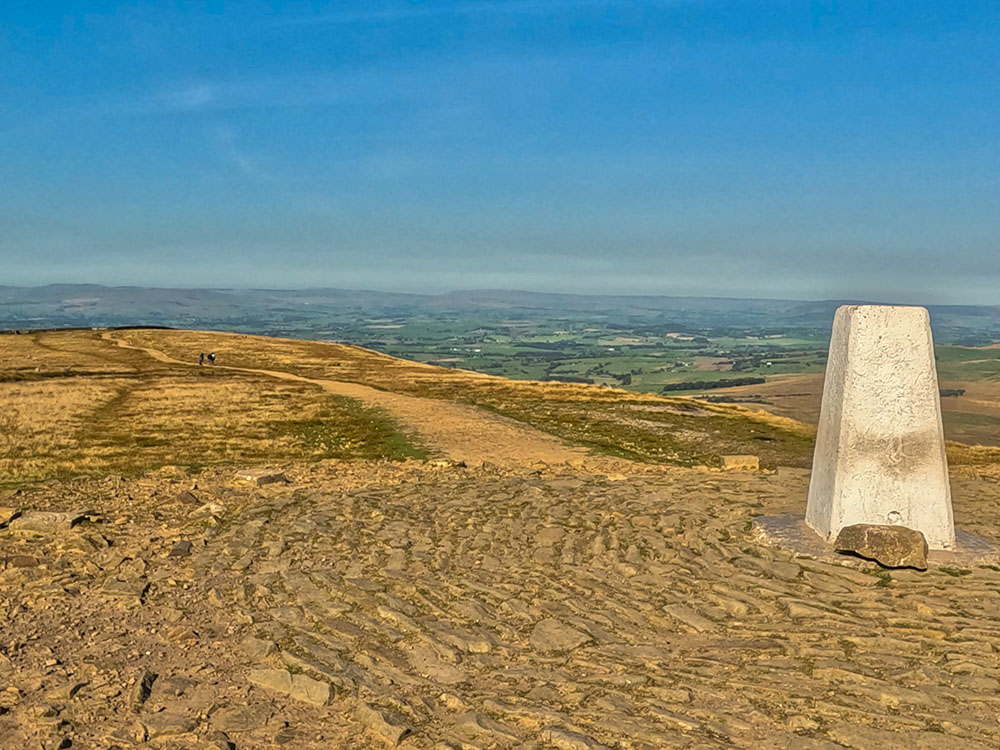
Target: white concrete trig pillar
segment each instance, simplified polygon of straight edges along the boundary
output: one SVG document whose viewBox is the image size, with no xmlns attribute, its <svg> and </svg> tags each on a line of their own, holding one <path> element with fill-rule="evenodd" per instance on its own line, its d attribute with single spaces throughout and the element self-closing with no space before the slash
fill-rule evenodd
<svg viewBox="0 0 1000 750">
<path fill-rule="evenodd" d="M 930 549 L 954 549 L 955 535 L 932 336 L 927 309 L 920 307 L 849 305 L 837 309 L 831 340 L 805 522 L 821 536 L 832 543 L 842 527 L 854 524 L 897 524 L 923 532 Z"/>
</svg>

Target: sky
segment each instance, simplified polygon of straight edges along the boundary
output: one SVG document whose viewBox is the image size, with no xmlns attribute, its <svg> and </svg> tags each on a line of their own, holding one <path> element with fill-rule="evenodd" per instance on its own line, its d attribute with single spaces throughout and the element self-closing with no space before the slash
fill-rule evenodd
<svg viewBox="0 0 1000 750">
<path fill-rule="evenodd" d="M 148 286 L 297 288 L 318 286 L 423 292 L 486 288 L 583 292 L 1000 304 L 1000 0 L 764 0 L 497 0 L 306 3 L 7 0 L 0 4 L 0 286 L 74 282 Z"/>
</svg>

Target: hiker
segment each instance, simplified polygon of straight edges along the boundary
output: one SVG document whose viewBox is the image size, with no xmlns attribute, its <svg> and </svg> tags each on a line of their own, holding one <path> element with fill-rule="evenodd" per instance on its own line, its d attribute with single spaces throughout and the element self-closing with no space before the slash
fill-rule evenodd
<svg viewBox="0 0 1000 750">
<path fill-rule="evenodd" d="M 203 366 L 205 358 L 205 354 L 202 352 L 203 353 L 199 353 L 198 362 L 199 366 Z"/>
<path fill-rule="evenodd" d="M 216 356 L 214 352 L 208 355 L 208 360 L 210 365 L 214 365 L 215 364 Z"/>
</svg>

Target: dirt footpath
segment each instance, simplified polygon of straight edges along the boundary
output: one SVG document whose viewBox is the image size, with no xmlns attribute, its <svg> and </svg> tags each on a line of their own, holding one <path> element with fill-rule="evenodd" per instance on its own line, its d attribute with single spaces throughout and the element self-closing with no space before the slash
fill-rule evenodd
<svg viewBox="0 0 1000 750">
<path fill-rule="evenodd" d="M 463 461 L 470 465 L 479 465 L 486 461 L 500 465 L 560 464 L 589 455 L 586 449 L 569 445 L 556 438 L 504 417 L 490 413 L 474 406 L 383 391 L 361 384 L 324 379 L 309 378 L 282 371 L 214 365 L 218 368 L 269 376 L 278 379 L 309 383 L 318 386 L 335 395 L 356 399 L 371 407 L 382 409 L 401 429 L 434 454 L 457 462 Z M 114 337 L 109 331 L 101 336 L 123 348 L 141 351 L 161 362 L 192 367 L 192 363 L 175 359 L 156 349 L 134 346 Z"/>
</svg>

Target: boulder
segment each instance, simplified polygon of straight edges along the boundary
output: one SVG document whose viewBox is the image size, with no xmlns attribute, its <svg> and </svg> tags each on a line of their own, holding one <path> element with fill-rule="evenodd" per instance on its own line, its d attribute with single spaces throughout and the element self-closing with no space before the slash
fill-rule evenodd
<svg viewBox="0 0 1000 750">
<path fill-rule="evenodd" d="M 189 540 L 180 540 L 173 544 L 168 554 L 169 557 L 184 557 L 190 555 L 192 550 L 192 542 Z"/>
<path fill-rule="evenodd" d="M 134 711 L 138 711 L 146 702 L 150 697 L 153 685 L 159 675 L 147 670 L 143 670 L 137 676 L 135 681 L 129 693 L 129 704 Z"/>
<path fill-rule="evenodd" d="M 41 563 L 37 557 L 29 555 L 18 554 L 7 558 L 6 560 L 6 564 L 14 568 L 31 568 L 36 567 Z"/>
<path fill-rule="evenodd" d="M 18 509 L 11 507 L 0 507 L 0 528 L 5 528 L 9 523 L 20 515 L 20 511 Z"/>
<path fill-rule="evenodd" d="M 197 720 L 191 717 L 180 714 L 165 712 L 160 712 L 143 718 L 141 723 L 150 739 L 172 735 L 186 734 L 193 731 L 197 725 Z"/>
<path fill-rule="evenodd" d="M 270 717 L 270 711 L 262 710 L 258 707 L 240 706 L 232 706 L 220 709 L 214 712 L 211 717 L 212 727 L 221 732 L 244 732 L 257 730 L 264 726 Z"/>
<path fill-rule="evenodd" d="M 225 508 L 219 504 L 210 502 L 193 509 L 188 515 L 189 518 L 195 519 L 207 517 L 219 517 L 225 512 Z"/>
<path fill-rule="evenodd" d="M 835 550 L 852 552 L 862 557 L 873 560 L 885 567 L 911 567 L 923 570 L 927 568 L 927 560 L 928 544 L 923 534 L 916 530 L 894 525 L 857 524 L 843 527 L 834 542 Z"/>
<path fill-rule="evenodd" d="M 176 502 L 184 504 L 198 505 L 202 503 L 195 494 L 188 490 L 184 490 L 176 495 L 174 499 Z"/>
</svg>

